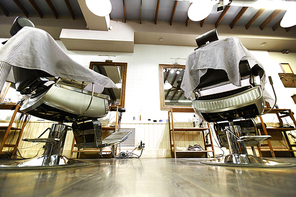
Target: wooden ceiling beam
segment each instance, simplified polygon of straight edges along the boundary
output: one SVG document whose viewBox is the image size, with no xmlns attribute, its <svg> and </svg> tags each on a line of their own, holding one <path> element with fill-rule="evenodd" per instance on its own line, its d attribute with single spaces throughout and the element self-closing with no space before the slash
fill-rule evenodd
<svg viewBox="0 0 296 197">
<path fill-rule="evenodd" d="M 187 27 L 190 21 L 190 17 L 189 19 L 188 15 L 185 23 L 185 24 Z"/>
<path fill-rule="evenodd" d="M 285 32 L 289 32 L 294 26 L 287 28 L 283 28 L 287 31 Z"/>
<path fill-rule="evenodd" d="M 155 18 L 155 24 L 157 24 L 158 15 L 159 11 L 160 0 L 158 0 L 156 9 Z"/>
<path fill-rule="evenodd" d="M 178 2 L 179 1 L 175 1 L 173 10 L 170 21 L 170 25 L 172 25 L 174 16 Z"/>
<path fill-rule="evenodd" d="M 164 84 L 165 82 L 168 78 L 170 71 L 170 69 L 168 69 L 166 73 L 166 75 L 164 79 Z"/>
<path fill-rule="evenodd" d="M 200 22 L 200 27 L 203 27 L 204 24 L 207 18 L 207 17 L 201 21 Z"/>
<path fill-rule="evenodd" d="M 178 89 L 176 87 L 176 91 L 175 89 L 174 93 L 171 99 L 172 101 L 178 92 Z"/>
<path fill-rule="evenodd" d="M 257 18 L 266 10 L 262 8 L 257 11 L 257 12 L 245 26 L 246 30 L 247 29 L 257 20 Z"/>
<path fill-rule="evenodd" d="M 21 3 L 19 0 L 13 0 L 15 4 L 16 4 L 26 17 L 29 17 L 29 13 L 28 12 L 25 8 Z"/>
<path fill-rule="evenodd" d="M 0 10 L 7 16 L 9 16 L 9 12 L 0 2 Z"/>
<path fill-rule="evenodd" d="M 175 75 L 171 83 L 170 83 L 173 87 L 173 85 L 175 82 L 177 78 L 178 74 L 175 73 Z M 172 90 L 173 89 L 175 88 L 171 88 L 171 90 L 170 88 L 165 96 L 165 98 L 166 100 L 169 94 Z"/>
<path fill-rule="evenodd" d="M 141 0 L 140 7 L 140 24 L 142 24 L 142 0 Z"/>
<path fill-rule="evenodd" d="M 125 4 L 125 0 L 123 0 L 123 11 L 124 17 L 123 22 L 126 23 L 126 13 Z"/>
<path fill-rule="evenodd" d="M 50 8 L 56 19 L 58 19 L 59 15 L 51 1 L 52 0 L 46 0 L 46 2 Z"/>
<path fill-rule="evenodd" d="M 43 19 L 43 14 L 39 7 L 38 6 L 35 2 L 34 0 L 29 0 L 30 3 L 41 19 L 42 17 Z"/>
<path fill-rule="evenodd" d="M 181 100 L 179 99 L 183 96 L 184 92 L 183 90 L 177 99 L 177 100 Z"/>
<path fill-rule="evenodd" d="M 230 7 L 230 5 L 226 5 L 223 11 L 220 15 L 218 19 L 215 24 L 215 28 L 217 28 L 222 20 L 226 14 Z"/>
<path fill-rule="evenodd" d="M 70 13 L 73 20 L 75 20 L 75 15 L 73 10 L 69 2 L 69 0 L 64 0 L 65 3 Z"/>
<path fill-rule="evenodd" d="M 240 18 L 241 18 L 248 8 L 249 7 L 242 7 L 242 8 L 235 18 L 234 19 L 230 25 L 230 28 L 233 29 L 233 28 Z"/>
<path fill-rule="evenodd" d="M 277 27 L 280 27 L 280 21 L 282 20 L 279 20 L 272 28 L 273 32 L 274 31 L 279 28 Z"/>
<path fill-rule="evenodd" d="M 266 19 L 263 23 L 259 26 L 262 31 L 276 16 L 283 10 L 279 9 L 277 9 L 273 11 Z"/>
</svg>

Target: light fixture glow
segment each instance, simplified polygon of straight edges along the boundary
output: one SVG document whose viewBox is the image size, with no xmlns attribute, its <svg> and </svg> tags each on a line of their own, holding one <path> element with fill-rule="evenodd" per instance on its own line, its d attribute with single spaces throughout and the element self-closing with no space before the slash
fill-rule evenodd
<svg viewBox="0 0 296 197">
<path fill-rule="evenodd" d="M 213 8 L 213 3 L 211 1 L 199 0 L 198 1 L 194 1 L 190 6 L 188 10 L 188 17 L 193 21 L 200 21 L 206 18 L 211 12 Z"/>
<path fill-rule="evenodd" d="M 94 14 L 98 16 L 104 17 L 110 14 L 112 9 L 112 5 L 110 1 L 111 0 L 85 0 L 86 5 L 89 10 Z"/>
<path fill-rule="evenodd" d="M 294 7 L 287 9 L 287 10 L 280 23 L 280 26 L 284 28 L 288 28 L 296 25 L 296 11 L 295 7 Z"/>
<path fill-rule="evenodd" d="M 172 88 L 172 85 L 167 81 L 165 81 L 164 85 L 164 89 L 167 90 Z"/>
</svg>

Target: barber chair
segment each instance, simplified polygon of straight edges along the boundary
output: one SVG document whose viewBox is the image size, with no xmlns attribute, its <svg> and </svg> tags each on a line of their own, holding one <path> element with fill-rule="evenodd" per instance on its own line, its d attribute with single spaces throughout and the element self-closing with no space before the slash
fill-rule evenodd
<svg viewBox="0 0 296 197">
<path fill-rule="evenodd" d="M 94 83 L 70 79 L 54 76 L 42 70 L 22 68 L 14 65 L 12 69 L 15 81 L 13 84 L 14 88 L 27 98 L 22 101 L 20 110 L 24 112 L 40 118 L 57 122 L 53 124 L 51 128 L 46 129 L 40 136 L 34 139 L 23 139 L 23 141 L 45 143 L 43 155 L 32 160 L 14 165 L 1 165 L 5 169 L 16 168 L 23 169 L 32 167 L 36 168 L 65 167 L 81 165 L 89 164 L 89 162 L 83 162 L 80 160 L 69 159 L 62 155 L 64 145 L 66 137 L 67 131 L 72 130 L 75 138 L 77 147 L 82 148 L 99 148 L 102 152 L 102 148 L 108 146 L 113 146 L 122 142 L 130 135 L 131 131 L 113 133 L 103 140 L 102 137 L 101 122 L 97 119 L 103 117 L 109 112 L 109 96 L 94 92 Z M 32 24 L 24 18 L 17 18 L 12 27 L 12 35 L 16 34 L 16 27 L 19 31 L 23 26 L 19 25 L 20 21 L 24 24 Z M 40 138 L 46 131 L 50 131 L 47 138 Z M 85 89 L 89 86 L 91 87 L 91 91 Z M 64 123 L 72 123 L 71 127 Z M 6 44 L 10 44 L 8 41 Z"/>
<path fill-rule="evenodd" d="M 251 67 L 248 60 L 240 60 L 237 66 L 240 76 L 240 82 L 244 81 L 243 85 L 239 86 L 230 85 L 230 80 L 226 71 L 222 69 L 206 68 L 203 66 L 203 72 L 205 72 L 199 79 L 199 83 L 193 91 L 196 98 L 192 102 L 193 107 L 197 115 L 206 122 L 213 123 L 213 125 L 220 147 L 225 147 L 229 149 L 229 155 L 220 158 L 203 161 L 202 163 L 206 164 L 224 166 L 255 167 L 286 167 L 291 165 L 257 157 L 253 146 L 259 146 L 261 141 L 269 139 L 270 135 L 259 135 L 254 118 L 263 114 L 264 108 L 264 97 L 262 87 L 255 78 L 263 77 L 264 71 L 262 67 L 257 64 Z M 194 53 L 198 55 L 200 49 L 204 55 L 214 55 L 211 53 L 207 53 L 207 43 L 218 42 L 217 30 L 213 30 L 197 38 L 196 41 L 199 46 Z M 253 155 L 249 155 L 246 146 L 251 146 L 253 151 Z M 215 47 L 219 47 L 219 43 L 214 43 Z M 190 69 L 193 67 L 186 65 L 186 69 Z M 229 65 L 225 57 L 224 61 Z M 192 70 L 187 73 L 195 73 Z M 224 90 L 229 87 L 232 90 Z"/>
</svg>

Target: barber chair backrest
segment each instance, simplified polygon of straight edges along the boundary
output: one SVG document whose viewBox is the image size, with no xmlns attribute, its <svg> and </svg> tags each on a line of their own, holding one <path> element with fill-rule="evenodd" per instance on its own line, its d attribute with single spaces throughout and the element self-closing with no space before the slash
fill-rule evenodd
<svg viewBox="0 0 296 197">
<path fill-rule="evenodd" d="M 229 81 L 227 74 L 224 70 L 216 69 L 218 70 L 212 69 L 208 69 L 205 75 L 204 75 L 200 78 L 200 82 L 196 89 L 200 89 L 208 87 L 219 84 L 225 82 Z M 244 60 L 246 61 L 241 61 L 239 64 L 239 70 L 241 77 L 244 77 L 253 75 L 252 69 L 250 67 L 248 63 L 248 61 Z M 256 74 L 255 72 L 254 74 Z"/>
<path fill-rule="evenodd" d="M 41 86 L 44 81 L 42 81 L 39 79 L 46 77 L 52 77 L 51 75 L 43 71 L 39 70 L 28 69 L 17 67 L 13 67 L 13 71 L 15 80 L 15 86 L 16 90 L 20 92 L 22 94 L 30 94 L 37 86 Z"/>
</svg>

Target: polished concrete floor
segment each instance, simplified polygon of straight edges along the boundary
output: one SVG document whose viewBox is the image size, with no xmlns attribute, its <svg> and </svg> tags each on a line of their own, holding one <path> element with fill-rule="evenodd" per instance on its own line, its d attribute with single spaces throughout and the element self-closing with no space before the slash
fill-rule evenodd
<svg viewBox="0 0 296 197">
<path fill-rule="evenodd" d="M 232 197 L 245 196 L 249 197 L 254 196 L 258 197 L 269 196 L 267 197 L 278 196 L 285 197 L 292 196 L 296 196 L 296 167 L 279 169 L 224 167 L 210 166 L 199 163 L 203 159 L 177 159 L 165 158 L 163 159 L 105 159 L 87 160 L 94 162 L 93 166 L 66 169 L 44 170 L 6 171 L 0 170 L 0 197 L 54 196 L 93 197 L 99 196 L 106 197 L 123 197 L 127 196 L 142 197 L 150 196 L 155 197 L 186 197 L 223 196 Z M 296 158 L 278 158 L 278 160 L 292 163 L 296 163 Z M 4 163 L 1 159 L 0 163 Z"/>
</svg>

